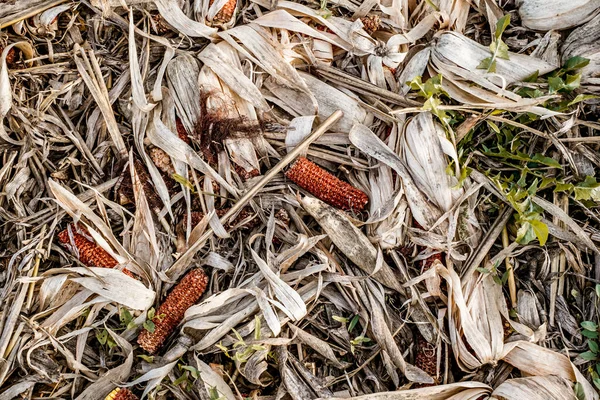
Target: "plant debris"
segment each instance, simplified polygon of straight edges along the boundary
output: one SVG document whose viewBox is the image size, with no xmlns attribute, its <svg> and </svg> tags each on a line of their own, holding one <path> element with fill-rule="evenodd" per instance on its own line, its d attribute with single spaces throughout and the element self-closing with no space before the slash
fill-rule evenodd
<svg viewBox="0 0 600 400">
<path fill-rule="evenodd" d="M 332 0 L 113 0 L 65 1 L 22 0 L 3 2 L 0 18 L 0 399 L 258 399 L 319 399 L 599 399 L 600 381 L 600 162 L 600 96 L 600 5 L 598 1 Z"/>
</svg>

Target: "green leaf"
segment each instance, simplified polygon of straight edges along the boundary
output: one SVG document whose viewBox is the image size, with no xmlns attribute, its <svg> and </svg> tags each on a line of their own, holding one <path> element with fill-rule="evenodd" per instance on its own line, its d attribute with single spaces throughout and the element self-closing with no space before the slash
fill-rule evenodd
<svg viewBox="0 0 600 400">
<path fill-rule="evenodd" d="M 359 321 L 359 315 L 355 315 L 352 319 L 348 327 L 348 332 L 352 332 L 352 331 L 355 327 Z"/>
<path fill-rule="evenodd" d="M 580 56 L 576 56 L 567 60 L 565 64 L 564 68 L 568 70 L 579 69 L 584 67 L 588 65 L 590 61 L 589 59 Z"/>
<path fill-rule="evenodd" d="M 600 390 L 600 378 L 595 378 L 594 377 L 593 382 L 596 387 L 596 388 Z"/>
<path fill-rule="evenodd" d="M 586 330 L 591 331 L 595 331 L 598 329 L 598 325 L 592 321 L 582 321 L 580 325 Z"/>
<path fill-rule="evenodd" d="M 538 220 L 532 220 L 528 222 L 531 224 L 531 225 L 535 234 L 539 241 L 541 246 L 544 246 L 548 238 L 549 232 L 547 225 L 542 222 Z"/>
<path fill-rule="evenodd" d="M 509 59 L 508 47 L 500 38 L 496 41 L 491 43 L 490 45 L 490 49 L 497 59 L 498 58 L 499 58 L 507 60 Z"/>
<path fill-rule="evenodd" d="M 490 70 L 493 62 L 492 56 L 487 58 L 483 59 L 477 67 L 477 69 L 481 69 Z"/>
<path fill-rule="evenodd" d="M 579 87 L 580 85 L 581 78 L 581 74 L 577 74 L 573 75 L 566 75 L 564 90 L 571 91 Z"/>
<path fill-rule="evenodd" d="M 587 176 L 584 181 L 577 184 L 574 188 L 574 195 L 576 200 L 591 200 L 600 201 L 600 183 L 598 183 L 594 177 Z"/>
<path fill-rule="evenodd" d="M 101 345 L 105 345 L 107 341 L 108 335 L 108 333 L 106 329 L 101 329 L 103 330 L 97 330 L 96 333 L 96 337 L 98 341 Z"/>
<path fill-rule="evenodd" d="M 574 386 L 574 391 L 576 396 L 578 400 L 586 400 L 585 390 L 584 390 L 583 386 L 580 382 L 576 382 Z"/>
<path fill-rule="evenodd" d="M 534 72 L 534 73 L 523 80 L 525 82 L 530 82 L 528 83 L 536 82 L 539 76 L 539 71 Z M 538 97 L 540 96 L 535 96 Z"/>
<path fill-rule="evenodd" d="M 199 370 L 191 366 L 183 366 L 181 367 L 184 371 L 185 370 L 189 371 L 194 379 L 198 379 L 200 375 Z"/>
<path fill-rule="evenodd" d="M 583 330 L 582 329 L 581 334 L 585 337 L 591 339 L 597 339 L 599 336 L 597 331 Z"/>
<path fill-rule="evenodd" d="M 174 381 L 173 384 L 175 386 L 177 386 L 185 382 L 187 382 L 188 378 L 187 374 L 184 373 L 184 374 Z"/>
<path fill-rule="evenodd" d="M 143 326 L 148 332 L 153 333 L 154 333 L 155 329 L 155 323 L 150 320 L 148 320 L 143 323 Z"/>
<path fill-rule="evenodd" d="M 147 313 L 147 319 L 152 320 L 155 316 L 155 310 L 153 307 L 149 309 Z"/>
<path fill-rule="evenodd" d="M 154 356 L 150 356 L 142 354 L 136 356 L 138 357 L 149 363 L 152 363 L 154 360 Z"/>
<path fill-rule="evenodd" d="M 562 169 L 562 167 L 559 162 L 554 159 L 553 158 L 544 156 L 538 153 L 534 155 L 531 159 L 531 160 L 548 166 Z"/>
<path fill-rule="evenodd" d="M 592 340 L 588 340 L 588 345 L 591 351 L 597 354 L 598 353 L 600 349 L 598 344 L 597 342 Z"/>
<path fill-rule="evenodd" d="M 493 122 L 488 120 L 489 121 L 486 121 L 488 125 L 494 132 L 499 133 L 500 133 L 500 130 L 498 126 Z"/>
<path fill-rule="evenodd" d="M 597 359 L 597 358 L 596 354 L 590 351 L 586 351 L 588 352 L 580 353 L 579 355 L 581 358 L 587 361 L 592 361 Z"/>
<path fill-rule="evenodd" d="M 553 93 L 564 88 L 565 86 L 563 79 L 557 76 L 558 77 L 549 77 L 548 80 L 549 89 L 549 93 Z"/>
<path fill-rule="evenodd" d="M 580 102 L 592 99 L 595 99 L 600 98 L 600 96 L 592 95 L 579 94 L 570 102 L 568 103 L 568 107 L 569 107 Z"/>
<path fill-rule="evenodd" d="M 132 322 L 133 318 L 130 312 L 125 308 L 121 308 L 119 317 L 120 317 L 121 324 L 127 326 Z"/>
<path fill-rule="evenodd" d="M 574 391 L 576 396 L 578 400 L 586 400 L 585 390 L 584 390 L 583 386 L 580 382 L 576 382 L 574 386 Z"/>
<path fill-rule="evenodd" d="M 510 14 L 506 14 L 501 18 L 497 21 L 495 35 L 495 39 L 499 39 L 506 29 L 510 23 Z"/>
</svg>

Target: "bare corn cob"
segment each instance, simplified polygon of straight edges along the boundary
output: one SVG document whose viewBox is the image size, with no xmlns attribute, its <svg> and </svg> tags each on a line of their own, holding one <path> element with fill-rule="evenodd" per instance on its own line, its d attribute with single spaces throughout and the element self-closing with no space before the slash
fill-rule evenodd
<svg viewBox="0 0 600 400">
<path fill-rule="evenodd" d="M 108 394 L 105 400 L 139 400 L 139 398 L 135 395 L 128 389 L 124 388 L 117 388 L 112 391 L 112 392 Z"/>
<path fill-rule="evenodd" d="M 73 240 L 70 238 L 68 229 L 61 231 L 58 235 L 59 242 L 73 253 L 78 256 L 79 260 L 85 265 L 90 267 L 109 268 L 115 268 L 119 263 L 107 252 L 101 247 L 92 242 L 83 235 L 77 232 L 73 228 L 72 235 Z M 135 275 L 125 268 L 122 272 L 131 277 L 135 278 Z"/>
<path fill-rule="evenodd" d="M 229 0 L 214 17 L 213 22 L 221 23 L 225 23 L 229 22 L 232 18 L 234 14 L 236 8 L 237 0 Z M 214 3 L 214 0 L 210 0 L 209 7 Z"/>
<path fill-rule="evenodd" d="M 362 191 L 339 179 L 307 159 L 301 156 L 285 174 L 289 179 L 321 200 L 326 202 L 335 207 L 345 210 L 349 210 L 362 211 L 369 199 L 367 195 Z"/>
<path fill-rule="evenodd" d="M 194 269 L 184 276 L 167 297 L 156 313 L 152 321 L 155 327 L 153 333 L 144 328 L 138 338 L 138 344 L 147 352 L 152 354 L 162 347 L 164 342 L 183 318 L 186 310 L 198 301 L 206 289 L 208 282 L 208 278 L 202 269 Z"/>
</svg>

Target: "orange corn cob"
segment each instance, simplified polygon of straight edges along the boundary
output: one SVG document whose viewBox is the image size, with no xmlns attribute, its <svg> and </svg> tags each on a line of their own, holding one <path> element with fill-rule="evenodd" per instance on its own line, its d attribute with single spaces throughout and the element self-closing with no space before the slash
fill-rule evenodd
<svg viewBox="0 0 600 400">
<path fill-rule="evenodd" d="M 237 0 L 229 0 L 214 17 L 213 22 L 222 23 L 226 23 L 230 21 L 234 13 L 236 8 Z M 209 7 L 214 3 L 214 0 L 210 0 Z"/>
<path fill-rule="evenodd" d="M 153 332 L 143 329 L 138 338 L 138 344 L 148 353 L 153 354 L 162 346 L 164 342 L 182 320 L 184 316 L 185 311 L 198 301 L 206 289 L 208 282 L 208 278 L 202 269 L 194 269 L 187 274 L 175 287 L 167 297 L 156 313 L 152 321 L 156 327 Z"/>
<path fill-rule="evenodd" d="M 307 159 L 301 156 L 284 175 L 292 181 L 318 198 L 326 202 L 335 207 L 346 210 L 362 211 L 369 199 L 367 195 L 362 191 L 339 179 Z"/>
<path fill-rule="evenodd" d="M 83 235 L 78 233 L 73 229 L 72 235 L 73 241 L 70 240 L 68 229 L 61 231 L 58 235 L 59 242 L 73 253 L 78 256 L 79 260 L 85 265 L 89 267 L 114 268 L 118 265 L 118 262 L 107 252 L 101 247 L 92 242 Z M 122 272 L 131 277 L 135 278 L 135 275 L 125 268 Z"/>
<path fill-rule="evenodd" d="M 128 389 L 124 388 L 117 388 L 112 391 L 112 392 L 108 394 L 105 400 L 139 400 L 139 398 L 135 395 Z"/>
</svg>

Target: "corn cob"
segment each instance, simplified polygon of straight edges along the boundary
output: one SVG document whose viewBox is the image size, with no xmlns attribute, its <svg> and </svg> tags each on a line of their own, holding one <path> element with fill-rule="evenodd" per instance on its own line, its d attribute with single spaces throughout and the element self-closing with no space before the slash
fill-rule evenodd
<svg viewBox="0 0 600 400">
<path fill-rule="evenodd" d="M 289 179 L 321 200 L 326 202 L 335 207 L 346 210 L 362 211 L 369 199 L 365 193 L 347 183 L 342 181 L 304 157 L 300 157 L 285 174 Z"/>
<path fill-rule="evenodd" d="M 229 0 L 213 18 L 213 22 L 222 23 L 226 23 L 230 21 L 233 17 L 236 8 L 237 0 Z M 210 0 L 209 7 L 214 3 L 214 0 Z"/>
<path fill-rule="evenodd" d="M 414 365 L 425 372 L 433 378 L 437 383 L 437 350 L 432 344 L 428 343 L 422 335 L 418 333 L 417 335 L 416 352 L 415 362 Z M 434 386 L 431 384 L 423 384 L 419 387 Z"/>
<path fill-rule="evenodd" d="M 378 30 L 380 25 L 381 21 L 380 17 L 377 15 L 369 15 L 371 16 L 367 16 L 360 18 L 362 23 L 363 23 L 363 29 L 370 35 L 371 35 L 376 31 Z"/>
<path fill-rule="evenodd" d="M 153 333 L 144 328 L 138 338 L 138 344 L 147 352 L 152 354 L 162 347 L 164 342 L 183 318 L 186 310 L 193 305 L 203 295 L 208 283 L 208 278 L 202 269 L 194 269 L 187 274 L 175 287 L 167 297 L 156 313 L 152 321 L 155 327 Z"/>
<path fill-rule="evenodd" d="M 175 170 L 171 162 L 170 156 L 163 150 L 157 147 L 153 147 L 155 148 L 150 149 L 149 154 L 155 166 L 162 172 L 169 176 L 169 177 L 175 175 Z"/>
<path fill-rule="evenodd" d="M 139 400 L 139 398 L 135 395 L 128 389 L 124 388 L 117 388 L 112 391 L 112 392 L 108 394 L 105 400 Z"/>
<path fill-rule="evenodd" d="M 78 256 L 80 262 L 89 267 L 110 268 L 115 268 L 119 263 L 107 252 L 101 247 L 92 242 L 83 235 L 77 232 L 73 229 L 72 235 L 73 241 L 71 242 L 68 229 L 61 231 L 58 235 L 59 242 L 73 253 Z M 135 275 L 125 268 L 122 272 L 131 277 L 135 278 Z"/>
</svg>

